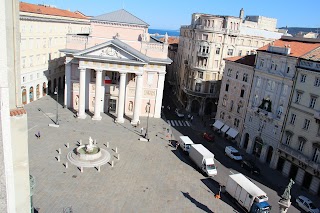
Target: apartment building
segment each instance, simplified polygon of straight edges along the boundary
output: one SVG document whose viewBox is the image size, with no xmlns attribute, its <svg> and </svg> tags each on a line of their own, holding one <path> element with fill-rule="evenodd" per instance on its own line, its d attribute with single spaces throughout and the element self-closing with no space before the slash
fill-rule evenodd
<svg viewBox="0 0 320 213">
<path fill-rule="evenodd" d="M 256 55 L 248 55 L 244 56 L 238 56 L 229 58 L 225 58 L 225 70 L 221 83 L 221 87 L 219 101 L 217 105 L 217 109 L 216 120 L 213 127 L 227 137 L 239 145 L 240 145 L 240 140 L 242 135 L 247 106 L 250 95 L 251 88 L 254 72 L 254 67 L 255 59 Z"/>
<path fill-rule="evenodd" d="M 275 40 L 280 38 L 283 34 L 276 29 L 277 19 L 260 16 L 248 16 L 244 18 L 244 10 L 241 8 L 239 17 L 215 15 L 196 13 L 192 14 L 191 24 L 180 28 L 180 35 L 177 55 L 175 59 L 176 66 L 178 70 L 177 75 L 177 83 L 178 98 L 188 111 L 202 115 L 216 114 L 219 95 L 221 79 L 222 78 L 225 64 L 223 59 L 227 57 L 242 56 L 252 54 L 257 49 Z"/>
<path fill-rule="evenodd" d="M 293 179 L 297 185 L 300 185 L 311 192 L 320 196 L 320 101 L 318 100 L 320 95 L 320 47 L 300 57 L 297 67 L 295 82 L 295 86 L 293 91 L 283 136 L 278 151 L 280 157 L 277 164 L 277 169 L 282 172 L 284 176 L 288 177 Z"/>
<path fill-rule="evenodd" d="M 27 104 L 44 96 L 53 92 L 56 88 L 63 89 L 65 80 L 64 73 L 64 55 L 58 50 L 66 47 L 66 36 L 70 33 L 77 33 L 88 34 L 90 31 L 90 26 L 88 18 L 80 12 L 73 12 L 66 10 L 59 9 L 49 5 L 38 5 L 20 2 L 20 27 L 21 41 L 20 45 L 21 69 L 21 95 L 23 104 Z"/>
<path fill-rule="evenodd" d="M 295 78 L 297 74 L 296 67 L 299 61 L 299 58 L 320 46 L 319 42 L 312 40 L 300 40 L 290 37 L 283 37 L 276 41 L 257 50 L 257 56 L 254 71 L 254 76 L 248 106 L 241 143 L 241 147 L 245 148 L 248 153 L 252 154 L 262 162 L 268 162 L 271 168 L 276 168 L 279 155 L 277 151 L 278 146 L 282 138 L 283 130 L 286 126 L 285 124 L 294 88 Z"/>
</svg>

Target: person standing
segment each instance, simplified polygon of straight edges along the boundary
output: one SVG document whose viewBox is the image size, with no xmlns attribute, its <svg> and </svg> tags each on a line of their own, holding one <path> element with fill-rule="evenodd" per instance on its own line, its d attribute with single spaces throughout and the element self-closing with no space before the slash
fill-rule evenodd
<svg viewBox="0 0 320 213">
<path fill-rule="evenodd" d="M 140 130 L 141 132 L 142 135 L 144 129 L 143 128 L 142 126 Z"/>
<path fill-rule="evenodd" d="M 41 135 L 40 136 L 40 131 L 38 131 L 38 137 L 36 138 L 40 139 Z"/>
</svg>

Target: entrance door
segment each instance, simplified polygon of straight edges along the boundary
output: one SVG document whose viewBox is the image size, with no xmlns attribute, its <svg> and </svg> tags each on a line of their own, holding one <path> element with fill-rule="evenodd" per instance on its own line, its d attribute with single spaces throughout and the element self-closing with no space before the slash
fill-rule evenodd
<svg viewBox="0 0 320 213">
<path fill-rule="evenodd" d="M 302 184 L 303 187 L 307 189 L 309 189 L 312 179 L 312 175 L 310 173 L 306 172 L 305 173 L 304 178 Z"/>
<path fill-rule="evenodd" d="M 44 82 L 43 85 L 42 91 L 43 89 L 42 94 L 43 92 L 42 96 L 45 96 L 46 94 L 46 82 Z"/>
<path fill-rule="evenodd" d="M 291 166 L 291 168 L 289 174 L 289 178 L 293 179 L 294 180 L 295 180 L 298 170 L 298 166 L 294 165 L 293 163 Z"/>
<path fill-rule="evenodd" d="M 116 111 L 116 100 L 114 99 L 109 99 L 109 112 L 111 112 L 115 113 Z"/>
<path fill-rule="evenodd" d="M 193 100 L 192 103 L 191 108 L 191 112 L 195 113 L 199 113 L 200 105 L 199 101 L 195 100 Z"/>
<path fill-rule="evenodd" d="M 282 157 L 280 157 L 278 161 L 277 168 L 278 171 L 282 172 L 285 161 L 286 160 Z"/>
<path fill-rule="evenodd" d="M 246 151 L 248 145 L 249 139 L 249 134 L 247 133 L 246 132 L 243 146 L 243 147 Z"/>
<path fill-rule="evenodd" d="M 39 83 L 36 87 L 36 98 L 39 99 L 40 95 L 40 87 Z"/>
<path fill-rule="evenodd" d="M 266 162 L 269 163 L 271 162 L 271 160 L 273 153 L 273 147 L 271 146 L 269 146 L 267 154 Z"/>
<path fill-rule="evenodd" d="M 22 94 L 22 102 L 24 105 L 27 104 L 26 91 L 26 89 L 23 89 Z"/>
<path fill-rule="evenodd" d="M 32 102 L 34 99 L 34 97 L 33 94 L 34 96 L 33 91 L 33 87 L 30 87 L 29 94 L 29 102 Z"/>
</svg>

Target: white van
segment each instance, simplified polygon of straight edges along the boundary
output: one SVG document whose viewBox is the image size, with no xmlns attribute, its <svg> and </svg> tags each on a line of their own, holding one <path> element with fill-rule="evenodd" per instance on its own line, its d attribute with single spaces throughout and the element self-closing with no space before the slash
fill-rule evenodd
<svg viewBox="0 0 320 213">
<path fill-rule="evenodd" d="M 225 149 L 225 154 L 229 156 L 230 158 L 234 160 L 241 161 L 242 159 L 242 157 L 238 151 L 238 150 L 231 146 L 226 146 Z"/>
<path fill-rule="evenodd" d="M 179 143 L 179 145 L 183 151 L 188 152 L 189 152 L 189 150 L 192 144 L 194 144 L 192 140 L 187 136 L 180 136 Z"/>
</svg>

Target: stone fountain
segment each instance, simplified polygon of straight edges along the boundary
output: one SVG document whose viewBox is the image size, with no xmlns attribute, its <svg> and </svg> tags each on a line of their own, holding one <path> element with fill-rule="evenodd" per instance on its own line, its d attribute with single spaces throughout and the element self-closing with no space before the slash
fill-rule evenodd
<svg viewBox="0 0 320 213">
<path fill-rule="evenodd" d="M 93 140 L 90 136 L 88 144 L 81 145 L 78 147 L 74 149 L 67 154 L 67 159 L 73 164 L 78 167 L 98 167 L 105 164 L 109 162 L 110 158 L 110 153 L 106 150 L 101 148 L 96 144 L 93 143 Z"/>
</svg>

